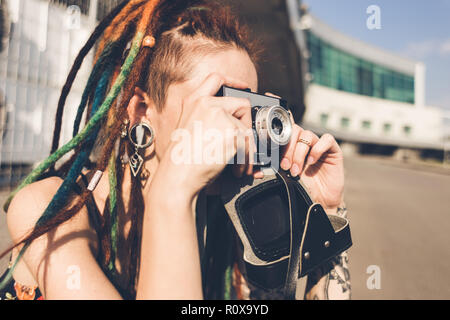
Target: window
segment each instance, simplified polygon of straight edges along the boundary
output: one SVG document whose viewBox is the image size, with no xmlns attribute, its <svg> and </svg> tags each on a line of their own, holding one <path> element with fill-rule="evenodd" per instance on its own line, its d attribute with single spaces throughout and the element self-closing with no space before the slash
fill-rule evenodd
<svg viewBox="0 0 450 320">
<path fill-rule="evenodd" d="M 371 122 L 369 121 L 363 121 L 362 124 L 362 128 L 365 130 L 370 130 L 371 128 Z"/>
<path fill-rule="evenodd" d="M 414 76 L 403 74 L 354 56 L 332 46 L 319 38 L 307 30 L 306 35 L 308 50 L 310 51 L 309 70 L 312 76 L 312 82 L 325 86 L 339 90 L 358 94 L 368 96 L 414 104 Z"/>
<path fill-rule="evenodd" d="M 412 127 L 408 125 L 407 125 L 403 127 L 403 132 L 406 134 L 404 135 L 410 136 L 412 132 Z"/>
<path fill-rule="evenodd" d="M 348 129 L 350 126 L 350 119 L 345 117 L 341 119 L 341 127 L 344 129 Z"/>
<path fill-rule="evenodd" d="M 322 113 L 320 116 L 320 122 L 322 127 L 326 127 L 328 122 L 329 116 L 328 114 Z"/>
<path fill-rule="evenodd" d="M 388 133 L 390 133 L 392 129 L 392 125 L 389 123 L 385 123 L 383 126 L 383 132 L 387 134 Z"/>
</svg>

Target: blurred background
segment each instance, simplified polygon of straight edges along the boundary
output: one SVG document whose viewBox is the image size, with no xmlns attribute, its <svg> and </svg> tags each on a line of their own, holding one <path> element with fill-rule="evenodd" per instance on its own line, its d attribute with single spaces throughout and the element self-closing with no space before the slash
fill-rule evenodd
<svg viewBox="0 0 450 320">
<path fill-rule="evenodd" d="M 354 299 L 450 299 L 450 291 L 450 41 L 449 0 L 424 1 L 352 0 L 223 0 L 236 8 L 265 48 L 260 65 L 260 92 L 270 91 L 287 99 L 298 124 L 320 135 L 328 131 L 336 137 L 346 156 L 346 199 L 354 242 L 349 254 Z M 120 0 L 0 0 L 0 33 L 1 39 L 0 72 L 0 200 L 4 200 L 11 189 L 40 161 L 49 154 L 58 97 L 74 58 L 98 22 Z M 64 118 L 62 141 L 68 141 L 71 130 L 70 126 L 92 63 L 92 56 L 88 56 L 68 100 Z M 0 251 L 11 245 L 3 212 L 0 217 Z M 0 260 L 0 273 L 7 267 L 8 259 Z"/>
</svg>

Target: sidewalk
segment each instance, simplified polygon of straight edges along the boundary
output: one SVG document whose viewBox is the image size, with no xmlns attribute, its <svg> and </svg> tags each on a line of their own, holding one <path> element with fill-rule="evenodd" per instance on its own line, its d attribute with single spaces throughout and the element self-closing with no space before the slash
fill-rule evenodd
<svg viewBox="0 0 450 320">
<path fill-rule="evenodd" d="M 434 161 L 413 160 L 403 161 L 397 160 L 387 156 L 367 155 L 355 155 L 357 156 L 345 157 L 350 159 L 363 159 L 372 160 L 379 164 L 406 169 L 408 169 L 425 172 L 431 172 L 446 175 L 450 175 L 450 163 L 446 167 L 441 163 Z"/>
</svg>

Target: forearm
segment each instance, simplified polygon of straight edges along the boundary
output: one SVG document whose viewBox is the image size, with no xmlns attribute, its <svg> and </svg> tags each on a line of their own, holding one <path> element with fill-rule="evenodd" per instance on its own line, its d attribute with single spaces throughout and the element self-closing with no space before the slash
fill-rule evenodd
<svg viewBox="0 0 450 320">
<path fill-rule="evenodd" d="M 202 299 L 201 271 L 197 240 L 195 217 L 195 198 L 191 200 L 183 195 L 181 190 L 177 195 L 173 192 L 162 194 L 163 187 L 159 192 L 155 192 L 147 199 L 144 213 L 140 271 L 137 294 L 137 299 Z"/>
</svg>

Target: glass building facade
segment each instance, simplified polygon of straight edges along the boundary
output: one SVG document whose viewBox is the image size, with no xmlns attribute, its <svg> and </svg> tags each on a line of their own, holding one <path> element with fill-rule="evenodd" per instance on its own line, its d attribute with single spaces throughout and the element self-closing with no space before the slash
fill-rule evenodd
<svg viewBox="0 0 450 320">
<path fill-rule="evenodd" d="M 311 82 L 335 89 L 357 94 L 396 101 L 414 104 L 415 100 L 414 76 L 404 74 L 373 63 L 347 53 L 335 47 L 324 41 L 309 31 L 306 32 L 307 47 L 310 53 L 309 66 L 309 71 L 312 77 Z"/>
</svg>

